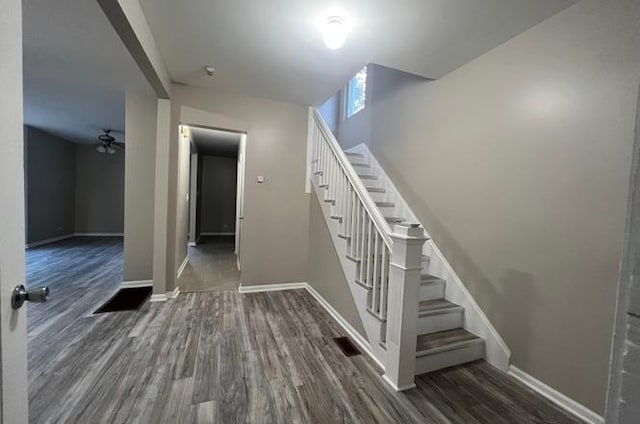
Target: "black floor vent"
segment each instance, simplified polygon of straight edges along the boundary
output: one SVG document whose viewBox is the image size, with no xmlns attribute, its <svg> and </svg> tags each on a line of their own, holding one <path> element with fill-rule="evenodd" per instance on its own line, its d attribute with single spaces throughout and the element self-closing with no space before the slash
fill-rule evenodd
<svg viewBox="0 0 640 424">
<path fill-rule="evenodd" d="M 152 287 L 137 287 L 133 288 L 127 288 L 121 289 L 104 304 L 99 309 L 94 312 L 94 314 L 109 312 L 138 310 L 142 306 L 152 293 Z"/>
<path fill-rule="evenodd" d="M 354 356 L 362 354 L 361 353 L 356 346 L 352 342 L 349 337 L 338 337 L 334 339 L 335 343 L 337 344 L 344 354 L 345 356 L 349 357 Z"/>
</svg>

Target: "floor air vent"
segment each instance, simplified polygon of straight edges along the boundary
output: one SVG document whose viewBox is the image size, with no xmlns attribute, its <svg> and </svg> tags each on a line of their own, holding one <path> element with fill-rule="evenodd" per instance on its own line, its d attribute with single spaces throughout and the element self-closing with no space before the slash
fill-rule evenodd
<svg viewBox="0 0 640 424">
<path fill-rule="evenodd" d="M 137 287 L 135 288 L 129 288 L 121 289 L 96 311 L 93 313 L 95 314 L 107 312 L 124 311 L 138 310 L 152 293 L 152 287 Z"/>
<path fill-rule="evenodd" d="M 334 339 L 335 343 L 337 344 L 344 354 L 345 356 L 349 357 L 354 356 L 362 354 L 361 353 L 356 346 L 352 342 L 349 337 L 338 337 Z"/>
</svg>

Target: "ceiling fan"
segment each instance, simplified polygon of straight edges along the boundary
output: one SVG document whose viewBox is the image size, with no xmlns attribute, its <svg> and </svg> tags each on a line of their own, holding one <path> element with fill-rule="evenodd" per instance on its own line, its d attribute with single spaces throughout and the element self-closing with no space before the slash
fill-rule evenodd
<svg viewBox="0 0 640 424">
<path fill-rule="evenodd" d="M 114 137 L 110 135 L 112 129 L 103 129 L 104 134 L 99 135 L 98 138 L 99 143 L 96 149 L 99 153 L 116 154 L 116 148 L 124 148 L 125 144 L 120 142 L 115 141 Z"/>
</svg>

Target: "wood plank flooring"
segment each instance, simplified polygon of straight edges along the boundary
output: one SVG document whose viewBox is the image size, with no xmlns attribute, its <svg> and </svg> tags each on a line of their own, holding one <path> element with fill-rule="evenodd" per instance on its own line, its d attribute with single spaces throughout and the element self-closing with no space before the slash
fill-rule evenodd
<svg viewBox="0 0 640 424">
<path fill-rule="evenodd" d="M 189 262 L 178 281 L 181 292 L 196 292 L 214 290 L 238 289 L 240 281 L 240 272 L 237 267 L 237 258 L 234 252 L 235 244 L 235 236 L 208 236 L 203 238 L 198 246 L 190 246 L 188 250 Z"/>
<path fill-rule="evenodd" d="M 382 381 L 379 370 L 365 355 L 346 358 L 332 339 L 345 334 L 338 325 L 305 290 L 242 295 L 233 290 L 183 294 L 169 302 L 147 304 L 138 312 L 118 312 L 95 315 L 80 315 L 48 339 L 45 347 L 39 345 L 41 337 L 29 339 L 30 366 L 29 393 L 30 421 L 34 423 L 380 423 L 574 423 L 579 422 L 514 380 L 482 362 L 443 370 L 418 377 L 416 389 L 396 394 Z M 32 355 L 32 351 L 47 351 L 49 355 Z M 74 273 L 79 282 L 87 280 L 79 273 Z M 47 321 L 41 311 L 37 319 Z M 85 271 L 90 275 L 93 271 L 89 266 Z M 60 307 L 49 311 L 60 312 Z"/>
</svg>

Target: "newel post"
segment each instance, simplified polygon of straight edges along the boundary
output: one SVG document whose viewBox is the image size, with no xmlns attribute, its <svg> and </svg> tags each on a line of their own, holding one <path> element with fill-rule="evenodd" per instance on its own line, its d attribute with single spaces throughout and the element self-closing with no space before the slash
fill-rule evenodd
<svg viewBox="0 0 640 424">
<path fill-rule="evenodd" d="M 429 239 L 425 236 L 423 228 L 416 224 L 400 224 L 395 226 L 392 236 L 393 246 L 390 264 L 386 343 L 387 350 L 384 379 L 398 391 L 406 390 L 414 387 L 415 361 L 420 282 L 422 267 L 422 256 L 423 244 Z"/>
</svg>

